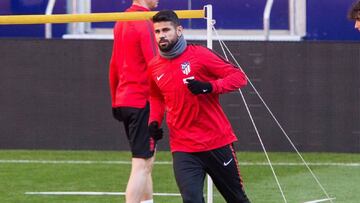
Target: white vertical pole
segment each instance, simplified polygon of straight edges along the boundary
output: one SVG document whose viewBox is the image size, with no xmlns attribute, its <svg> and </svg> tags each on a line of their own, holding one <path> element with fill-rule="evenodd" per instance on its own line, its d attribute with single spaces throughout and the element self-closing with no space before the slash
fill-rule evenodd
<svg viewBox="0 0 360 203">
<path fill-rule="evenodd" d="M 296 35 L 300 36 L 302 37 L 306 35 L 306 0 L 296 0 L 295 5 L 295 31 Z"/>
<path fill-rule="evenodd" d="M 273 2 L 273 0 L 267 0 L 264 11 L 263 16 L 263 22 L 264 36 L 266 41 L 269 40 L 270 36 L 270 16 L 272 8 Z"/>
<path fill-rule="evenodd" d="M 295 0 L 289 0 L 289 25 L 290 35 L 294 35 L 296 34 L 295 27 L 295 19 L 296 13 L 295 4 Z"/>
<path fill-rule="evenodd" d="M 67 13 L 76 14 L 86 13 L 90 13 L 91 8 L 91 4 L 90 0 L 67 0 Z M 69 23 L 68 26 L 68 33 L 71 34 L 83 34 L 87 32 L 90 32 L 91 26 L 90 28 L 90 23 L 80 22 L 76 22 L 78 23 Z"/>
<path fill-rule="evenodd" d="M 212 5 L 209 4 L 205 6 L 206 11 L 207 27 L 207 46 L 210 50 L 211 49 L 213 48 L 212 37 L 213 20 L 212 9 Z M 213 182 L 210 176 L 208 174 L 207 176 L 207 203 L 213 203 Z"/>
<path fill-rule="evenodd" d="M 207 27 L 207 46 L 208 48 L 212 49 L 212 31 L 213 21 L 212 8 L 212 4 L 211 6 L 210 4 L 205 6 L 206 11 Z"/>
<path fill-rule="evenodd" d="M 86 0 L 85 3 L 85 13 L 91 13 L 91 0 Z M 86 33 L 90 33 L 91 31 L 91 22 L 86 22 L 85 25 L 84 32 Z"/>
<path fill-rule="evenodd" d="M 51 15 L 53 11 L 53 10 L 56 0 L 49 0 L 46 8 L 45 15 Z M 47 39 L 52 38 L 52 24 L 48 23 L 46 23 L 45 26 L 45 38 Z"/>
<path fill-rule="evenodd" d="M 81 14 L 85 13 L 86 1 L 82 0 L 76 0 L 76 13 Z M 76 27 L 76 34 L 84 34 L 85 28 L 85 23 L 83 22 L 78 22 Z"/>
<path fill-rule="evenodd" d="M 73 14 L 76 13 L 76 0 L 66 0 L 67 13 L 69 14 Z M 76 24 L 74 23 L 68 23 L 67 26 L 67 33 L 70 34 L 75 34 Z"/>
</svg>

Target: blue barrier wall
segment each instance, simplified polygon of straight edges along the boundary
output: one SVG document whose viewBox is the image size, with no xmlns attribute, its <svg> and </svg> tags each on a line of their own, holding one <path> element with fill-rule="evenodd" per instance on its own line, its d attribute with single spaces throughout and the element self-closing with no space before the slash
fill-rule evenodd
<svg viewBox="0 0 360 203">
<path fill-rule="evenodd" d="M 46 9 L 47 0 L 0 0 L 0 15 L 14 15 L 37 14 L 44 14 Z M 43 38 L 45 34 L 45 27 L 42 23 L 41 25 L 0 25 L 0 37 L 22 37 L 39 38 Z M 54 24 L 52 28 L 53 30 L 53 37 L 61 37 L 66 31 L 66 24 Z M 62 14 L 66 13 L 66 0 L 57 0 L 54 9 L 54 14 Z"/>
<path fill-rule="evenodd" d="M 347 13 L 354 0 L 334 0 L 330 1 L 322 0 L 307 1 L 307 33 L 306 40 L 360 40 L 360 35 L 353 27 L 353 23 L 347 19 Z M 214 9 L 214 17 L 216 20 L 216 27 L 219 29 L 262 29 L 262 15 L 266 0 L 200 0 L 191 0 L 191 9 L 200 9 L 207 4 L 212 4 Z M 25 14 L 43 14 L 45 11 L 47 0 L 0 0 L 0 15 Z M 2 25 L 0 28 L 0 37 L 37 37 L 42 38 L 44 35 L 44 25 L 18 25 L 6 26 Z M 271 16 L 271 29 L 288 29 L 288 0 L 275 0 Z M 92 0 L 92 12 L 117 12 L 122 11 L 130 5 L 131 0 Z M 188 9 L 188 0 L 177 1 L 169 0 L 160 0 L 158 10 L 163 9 Z M 194 20 L 187 20 L 183 23 L 186 28 L 191 28 L 198 29 L 205 28 L 205 20 L 192 19 Z M 54 14 L 66 13 L 66 0 L 57 0 L 54 10 Z M 58 24 L 53 26 L 53 33 L 54 37 L 61 37 L 66 31 L 66 24 Z M 106 28 L 112 27 L 114 23 L 93 23 L 93 27 L 97 28 L 101 27 Z"/>
<path fill-rule="evenodd" d="M 347 14 L 354 0 L 314 0 L 308 1 L 307 8 L 307 39 L 316 40 L 360 40 L 360 33 L 354 29 L 354 22 L 349 21 L 347 18 Z"/>
</svg>

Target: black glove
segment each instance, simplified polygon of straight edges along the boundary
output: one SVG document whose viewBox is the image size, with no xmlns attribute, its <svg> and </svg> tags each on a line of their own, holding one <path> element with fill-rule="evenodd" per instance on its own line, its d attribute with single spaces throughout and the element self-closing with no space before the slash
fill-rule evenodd
<svg viewBox="0 0 360 203">
<path fill-rule="evenodd" d="M 116 108 L 112 108 L 112 114 L 115 119 L 116 115 L 115 117 L 116 114 Z"/>
<path fill-rule="evenodd" d="M 115 119 L 119 121 L 122 121 L 122 118 L 120 113 L 117 108 L 112 108 L 112 114 Z"/>
<path fill-rule="evenodd" d="M 185 81 L 189 82 L 187 84 L 188 89 L 194 94 L 196 95 L 199 94 L 204 94 L 211 93 L 212 91 L 212 87 L 211 83 L 207 82 L 203 82 L 193 79 L 188 79 Z"/>
<path fill-rule="evenodd" d="M 161 128 L 159 128 L 159 123 L 157 121 L 153 121 L 149 124 L 148 129 L 149 133 L 151 137 L 153 137 L 155 141 L 157 141 L 161 139 L 162 139 L 163 135 L 163 129 Z"/>
</svg>

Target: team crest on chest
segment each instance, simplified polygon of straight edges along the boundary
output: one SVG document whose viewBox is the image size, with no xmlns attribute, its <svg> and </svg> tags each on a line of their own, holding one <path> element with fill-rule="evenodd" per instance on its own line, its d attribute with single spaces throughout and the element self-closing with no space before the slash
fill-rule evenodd
<svg viewBox="0 0 360 203">
<path fill-rule="evenodd" d="M 185 62 L 181 64 L 181 69 L 184 74 L 187 75 L 189 74 L 191 70 L 190 66 L 190 62 Z"/>
</svg>

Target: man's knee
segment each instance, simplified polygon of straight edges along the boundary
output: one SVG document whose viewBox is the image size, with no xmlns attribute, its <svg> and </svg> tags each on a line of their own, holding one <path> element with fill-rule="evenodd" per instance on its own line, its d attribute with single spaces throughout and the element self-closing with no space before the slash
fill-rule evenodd
<svg viewBox="0 0 360 203">
<path fill-rule="evenodd" d="M 153 157 L 148 159 L 140 158 L 133 158 L 132 161 L 132 166 L 133 170 L 140 171 L 144 171 L 146 173 L 151 173 L 153 167 L 154 159 Z"/>
</svg>

